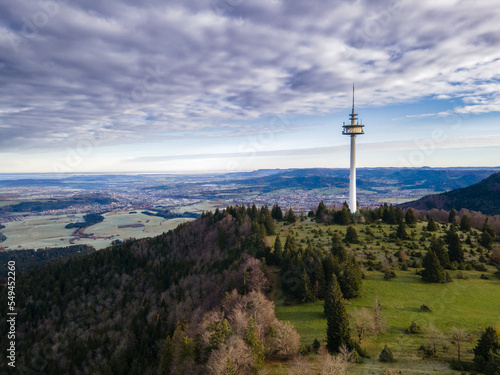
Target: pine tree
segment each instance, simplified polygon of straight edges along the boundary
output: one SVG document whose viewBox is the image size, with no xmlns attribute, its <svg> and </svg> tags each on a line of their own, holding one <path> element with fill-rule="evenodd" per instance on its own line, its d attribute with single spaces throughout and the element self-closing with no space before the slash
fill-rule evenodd
<svg viewBox="0 0 500 375">
<path fill-rule="evenodd" d="M 279 235 L 277 235 L 274 244 L 274 250 L 272 254 L 272 263 L 276 265 L 280 265 L 282 260 L 283 254 L 283 248 Z"/>
<path fill-rule="evenodd" d="M 290 208 L 285 216 L 285 219 L 288 223 L 293 224 L 295 223 L 296 219 L 295 213 L 294 212 L 292 208 Z"/>
<path fill-rule="evenodd" d="M 316 219 L 319 221 L 323 221 L 325 218 L 329 213 L 328 208 L 324 204 L 322 200 L 319 204 L 315 214 Z"/>
<path fill-rule="evenodd" d="M 306 303 L 315 301 L 315 297 L 309 276 L 306 270 L 304 268 L 303 271 L 301 278 L 301 293 L 302 301 Z"/>
<path fill-rule="evenodd" d="M 389 205 L 388 207 L 386 202 L 383 207 L 383 211 L 382 220 L 388 224 L 396 224 L 397 222 L 396 213 L 394 208 L 391 203 L 390 207 Z"/>
<path fill-rule="evenodd" d="M 345 204 L 344 205 L 340 211 L 336 211 L 334 214 L 334 221 L 336 224 L 343 225 L 349 225 L 351 222 L 351 213 L 348 207 L 347 208 Z"/>
<path fill-rule="evenodd" d="M 395 222 L 396 223 L 400 224 L 399 223 L 403 222 L 404 218 L 404 215 L 402 209 L 400 207 L 396 207 L 394 210 L 394 214 Z"/>
<path fill-rule="evenodd" d="M 349 226 L 347 229 L 346 234 L 344 241 L 349 244 L 354 244 L 359 243 L 359 239 L 356 230 L 353 226 Z"/>
<path fill-rule="evenodd" d="M 483 372 L 487 365 L 487 364 L 492 358 L 492 354 L 500 354 L 500 337 L 498 333 L 494 327 L 488 327 L 482 335 L 473 351 L 474 351 L 474 361 L 479 370 Z"/>
<path fill-rule="evenodd" d="M 429 249 L 423 260 L 422 264 L 424 268 L 422 271 L 422 276 L 423 280 L 432 283 L 442 283 L 446 281 L 446 276 L 443 267 L 442 267 L 436 254 L 432 249 Z"/>
<path fill-rule="evenodd" d="M 334 233 L 333 237 L 332 238 L 332 242 L 331 253 L 335 256 L 337 257 L 340 262 L 344 262 L 345 261 L 347 257 L 347 253 L 345 248 L 338 233 Z"/>
<path fill-rule="evenodd" d="M 283 213 L 279 205 L 278 204 L 274 204 L 272 208 L 271 215 L 276 221 L 282 221 L 283 219 Z"/>
<path fill-rule="evenodd" d="M 485 232 L 489 233 L 491 237 L 495 237 L 495 232 L 494 230 L 489 223 L 489 220 L 488 216 L 485 220 L 485 221 L 482 228 L 482 232 L 485 233 Z"/>
<path fill-rule="evenodd" d="M 350 336 L 348 315 L 345 307 L 341 290 L 335 275 L 332 275 L 332 279 L 327 291 L 324 304 L 324 310 L 327 320 L 327 348 L 330 353 L 339 352 L 341 346 L 346 345 L 347 346 L 350 340 Z"/>
<path fill-rule="evenodd" d="M 435 220 L 431 217 L 428 216 L 428 218 L 427 231 L 436 231 L 438 229 Z"/>
<path fill-rule="evenodd" d="M 416 224 L 417 220 L 415 216 L 414 211 L 410 208 L 407 209 L 405 216 L 405 220 L 406 224 L 411 225 Z"/>
<path fill-rule="evenodd" d="M 485 247 L 487 249 L 491 250 L 493 246 L 493 239 L 489 232 L 487 231 L 486 231 L 482 233 L 479 241 L 481 245 Z"/>
<path fill-rule="evenodd" d="M 455 225 L 451 225 L 450 228 L 445 237 L 446 241 L 448 245 L 448 250 L 449 260 L 452 262 L 456 261 L 456 262 L 460 263 L 464 261 L 464 253 L 460 239 L 456 229 Z"/>
<path fill-rule="evenodd" d="M 450 263 L 450 259 L 448 253 L 448 251 L 446 250 L 444 241 L 440 238 L 438 239 L 433 235 L 432 239 L 431 237 L 430 249 L 434 251 L 439 260 L 440 264 L 445 268 L 450 268 L 451 264 Z"/>
<path fill-rule="evenodd" d="M 297 252 L 297 247 L 294 236 L 288 234 L 285 243 L 283 254 L 283 258 L 290 258 L 291 256 Z"/>
<path fill-rule="evenodd" d="M 342 293 L 345 299 L 349 299 L 353 298 L 358 297 L 360 292 L 362 281 L 362 273 L 359 265 L 354 256 L 346 261 L 344 265 L 344 270 L 340 279 L 340 284 Z"/>
<path fill-rule="evenodd" d="M 158 370 L 158 375 L 170 374 L 170 369 L 172 362 L 173 358 L 173 354 L 174 348 L 171 337 L 167 336 L 164 342 Z"/>
<path fill-rule="evenodd" d="M 238 373 L 235 368 L 235 367 L 232 362 L 230 358 L 227 358 L 226 364 L 225 375 L 238 375 Z"/>
<path fill-rule="evenodd" d="M 317 298 L 322 299 L 324 298 L 325 293 L 327 285 L 327 283 L 323 267 L 322 262 L 319 262 L 316 272 L 316 282 L 315 293 Z"/>
<path fill-rule="evenodd" d="M 469 232 L 471 229 L 471 223 L 470 219 L 468 215 L 463 215 L 460 221 L 460 230 L 464 232 Z"/>
<path fill-rule="evenodd" d="M 334 273 L 337 277 L 341 275 L 341 268 L 338 257 L 335 256 L 331 254 L 328 254 L 325 258 L 323 263 L 323 268 L 325 276 L 326 286 L 328 286 L 331 282 L 331 278 Z M 325 292 L 326 294 L 326 290 L 325 288 Z"/>
<path fill-rule="evenodd" d="M 402 221 L 400 221 L 396 232 L 396 238 L 398 238 L 401 240 L 406 240 L 408 237 L 408 235 L 406 231 L 405 223 Z"/>
<path fill-rule="evenodd" d="M 448 220 L 449 223 L 455 224 L 456 215 L 456 211 L 452 208 L 449 213 Z"/>
<path fill-rule="evenodd" d="M 252 352 L 252 356 L 254 360 L 254 367 L 253 372 L 257 373 L 261 369 L 263 368 L 264 360 L 264 346 L 258 337 L 259 333 L 254 318 L 251 316 L 248 321 L 247 327 L 244 334 L 244 339 L 245 343 L 249 346 Z"/>
<path fill-rule="evenodd" d="M 270 235 L 275 233 L 275 223 L 273 218 L 269 210 L 267 205 L 263 206 L 260 211 L 260 221 L 265 227 L 267 235 Z"/>
</svg>

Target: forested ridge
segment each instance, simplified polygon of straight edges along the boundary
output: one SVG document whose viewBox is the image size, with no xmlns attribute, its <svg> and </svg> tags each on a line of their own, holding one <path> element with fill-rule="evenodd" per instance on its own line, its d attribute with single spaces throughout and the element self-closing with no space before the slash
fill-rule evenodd
<svg viewBox="0 0 500 375">
<path fill-rule="evenodd" d="M 452 190 L 444 193 L 429 195 L 415 201 L 402 204 L 401 207 L 405 208 L 412 207 L 418 209 L 422 209 L 426 210 L 435 208 L 447 210 L 456 209 L 454 210 L 467 209 L 473 211 L 478 211 L 488 215 L 496 215 L 500 214 L 500 171 L 483 180 L 471 186 L 459 189 Z"/>
<path fill-rule="evenodd" d="M 132 241 L 62 263 L 35 268 L 29 272 L 18 274 L 16 288 L 17 330 L 17 373 L 27 373 L 31 369 L 45 374 L 80 373 L 146 374 L 157 372 L 165 338 L 174 333 L 178 323 L 187 320 L 196 322 L 209 310 L 219 305 L 226 292 L 243 287 L 243 265 L 264 246 L 258 222 L 253 223 L 243 207 L 239 215 L 219 212 L 207 214 L 194 222 L 181 225 L 176 229 L 155 238 Z M 2 333 L 6 331 L 7 295 L 4 284 L 0 293 Z M 6 368 L 5 356 L 1 356 L 2 368 Z"/>
</svg>

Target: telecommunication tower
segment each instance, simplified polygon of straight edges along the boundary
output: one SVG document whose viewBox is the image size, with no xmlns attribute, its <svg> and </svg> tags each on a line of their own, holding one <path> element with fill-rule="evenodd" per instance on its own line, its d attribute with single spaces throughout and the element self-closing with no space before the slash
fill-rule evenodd
<svg viewBox="0 0 500 375">
<path fill-rule="evenodd" d="M 364 130 L 363 129 L 364 125 L 360 124 L 357 118 L 357 114 L 355 113 L 354 100 L 354 84 L 353 87 L 353 100 L 352 113 L 349 115 L 351 123 L 346 125 L 344 121 L 342 135 L 348 135 L 351 137 L 350 152 L 350 174 L 349 197 L 349 208 L 352 213 L 356 212 L 357 208 L 356 191 L 356 136 L 364 134 Z"/>
</svg>

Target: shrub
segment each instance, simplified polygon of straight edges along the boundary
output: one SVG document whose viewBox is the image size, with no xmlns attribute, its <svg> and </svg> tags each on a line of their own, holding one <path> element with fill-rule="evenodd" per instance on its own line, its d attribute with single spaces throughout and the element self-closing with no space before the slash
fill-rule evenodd
<svg viewBox="0 0 500 375">
<path fill-rule="evenodd" d="M 422 328 L 415 322 L 413 320 L 411 324 L 407 329 L 406 332 L 409 334 L 422 334 L 423 332 Z"/>
<path fill-rule="evenodd" d="M 384 273 L 384 280 L 389 280 L 393 278 L 396 278 L 396 274 L 395 271 L 391 270 L 385 270 Z"/>
<path fill-rule="evenodd" d="M 424 312 L 431 312 L 433 311 L 432 308 L 431 308 L 428 306 L 424 304 L 420 306 L 420 310 Z"/>
<path fill-rule="evenodd" d="M 321 345 L 320 341 L 316 338 L 313 342 L 312 347 L 316 353 L 317 351 L 318 353 L 318 351 L 321 346 Z"/>
<path fill-rule="evenodd" d="M 395 362 L 393 354 L 389 347 L 386 344 L 383 349 L 379 356 L 379 360 L 382 362 Z"/>
</svg>

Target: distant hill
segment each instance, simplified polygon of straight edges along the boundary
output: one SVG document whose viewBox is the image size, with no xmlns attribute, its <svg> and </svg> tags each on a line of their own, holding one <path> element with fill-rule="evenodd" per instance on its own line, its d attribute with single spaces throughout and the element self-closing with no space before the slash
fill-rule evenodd
<svg viewBox="0 0 500 375">
<path fill-rule="evenodd" d="M 407 190 L 420 189 L 426 189 L 436 192 L 441 192 L 464 187 L 476 183 L 498 171 L 498 169 L 487 169 L 479 168 L 473 169 L 457 168 L 360 168 L 357 171 L 357 187 L 363 190 L 377 192 L 388 188 L 403 188 Z M 349 169 L 306 168 L 306 169 L 261 170 L 250 172 L 237 173 L 238 183 L 265 192 L 291 188 L 308 190 L 334 187 L 348 189 L 349 183 Z M 213 181 L 220 185 L 232 185 L 235 179 L 227 178 L 222 181 Z M 231 174 L 232 178 L 237 174 Z"/>
<path fill-rule="evenodd" d="M 500 171 L 473 185 L 463 188 L 449 191 L 444 193 L 429 195 L 415 201 L 404 203 L 399 206 L 406 208 L 410 207 L 418 209 L 430 209 L 434 208 L 448 210 L 454 209 L 459 210 L 463 208 L 474 211 L 478 211 L 490 215 L 500 214 Z"/>
</svg>

